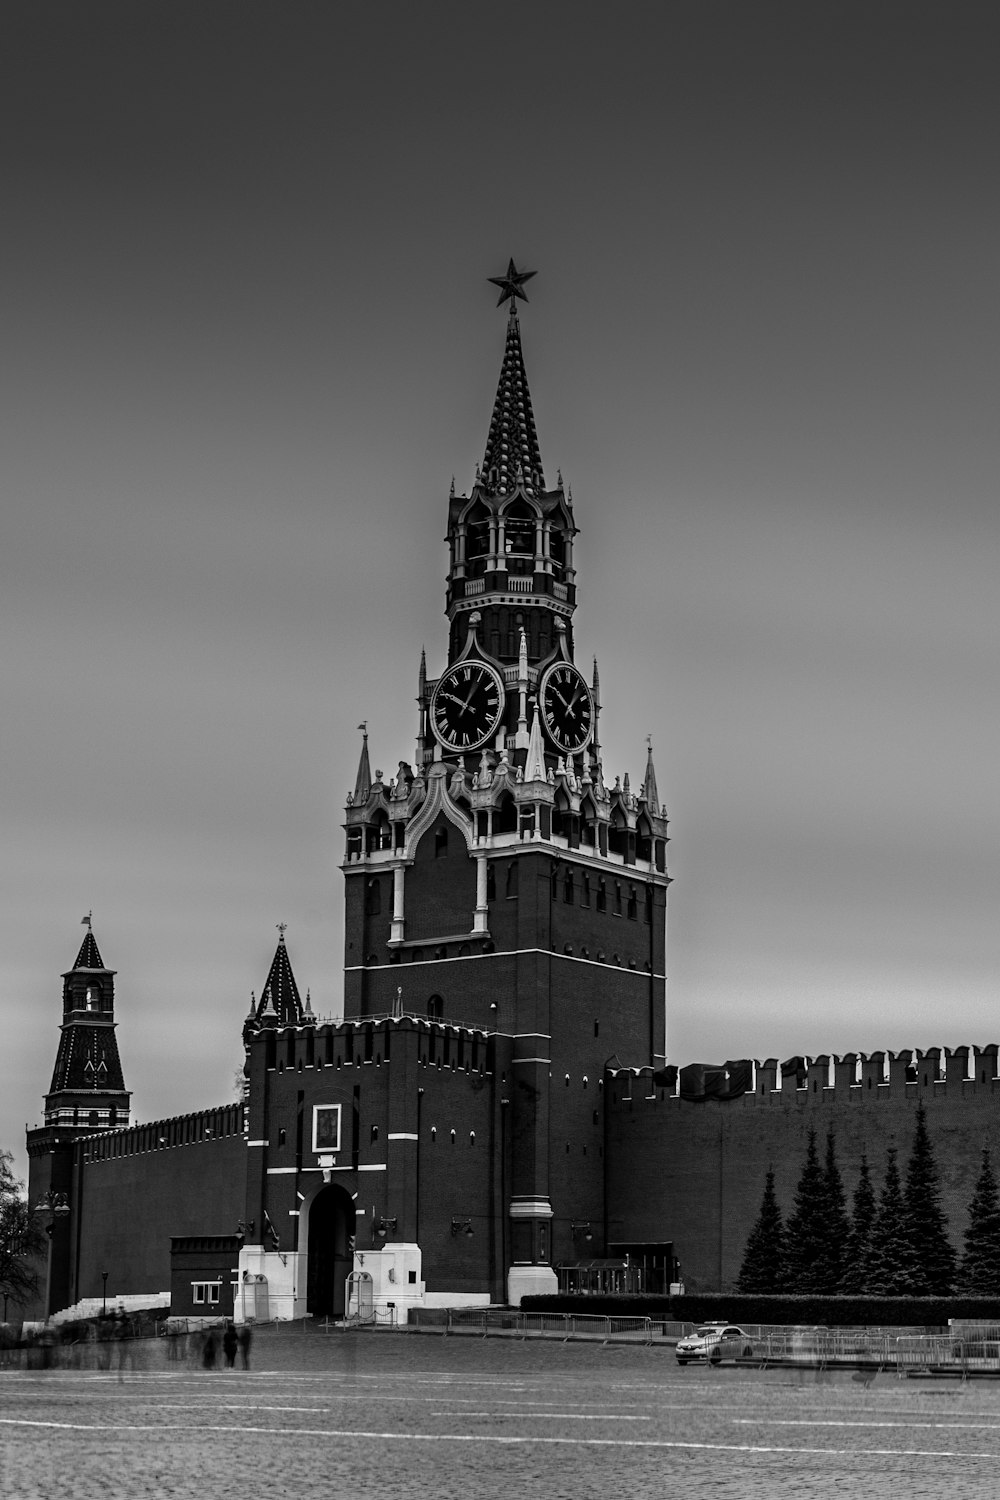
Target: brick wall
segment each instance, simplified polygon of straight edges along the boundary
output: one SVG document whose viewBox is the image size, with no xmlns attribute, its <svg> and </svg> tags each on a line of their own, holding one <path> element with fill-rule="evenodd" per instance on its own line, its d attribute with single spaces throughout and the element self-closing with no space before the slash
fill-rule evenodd
<svg viewBox="0 0 1000 1500">
<path fill-rule="evenodd" d="M 732 1290 L 738 1275 L 747 1236 L 758 1213 L 767 1169 L 773 1166 L 777 1196 L 785 1214 L 791 1209 L 811 1127 L 816 1129 L 821 1157 L 828 1131 L 832 1128 L 848 1201 L 855 1187 L 862 1154 L 867 1154 L 877 1193 L 881 1188 L 887 1146 L 895 1145 L 904 1172 L 911 1148 L 918 1102 L 924 1102 L 954 1244 L 960 1250 L 982 1147 L 989 1146 L 1000 1160 L 1000 1080 L 973 1065 L 974 1076 L 935 1080 L 936 1067 L 917 1065 L 917 1081 L 906 1082 L 904 1067 L 890 1067 L 895 1080 L 882 1083 L 882 1056 L 864 1061 L 860 1083 L 843 1077 L 830 1087 L 827 1064 L 806 1070 L 801 1088 L 790 1078 L 774 1090 L 775 1073 L 757 1066 L 757 1090 L 730 1102 L 689 1102 L 654 1084 L 651 1071 L 614 1075 L 609 1082 L 608 1174 L 610 1235 L 630 1241 L 673 1240 L 687 1286 L 693 1290 Z"/>
</svg>

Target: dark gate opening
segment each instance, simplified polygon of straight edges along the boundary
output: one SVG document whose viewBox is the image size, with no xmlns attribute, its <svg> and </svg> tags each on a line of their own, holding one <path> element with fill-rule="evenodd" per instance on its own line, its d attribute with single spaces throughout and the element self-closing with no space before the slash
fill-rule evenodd
<svg viewBox="0 0 1000 1500">
<path fill-rule="evenodd" d="M 328 1185 L 321 1189 L 311 1204 L 309 1214 L 307 1257 L 307 1312 L 316 1317 L 343 1317 L 345 1310 L 345 1290 L 347 1280 L 352 1271 L 355 1229 L 355 1207 L 350 1195 L 340 1186 Z"/>
</svg>

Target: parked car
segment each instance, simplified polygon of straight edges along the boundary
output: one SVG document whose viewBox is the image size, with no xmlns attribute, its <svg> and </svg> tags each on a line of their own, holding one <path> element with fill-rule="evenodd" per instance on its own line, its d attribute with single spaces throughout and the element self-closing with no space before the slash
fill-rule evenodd
<svg viewBox="0 0 1000 1500">
<path fill-rule="evenodd" d="M 678 1341 L 676 1348 L 677 1363 L 683 1366 L 692 1361 L 706 1361 L 714 1365 L 720 1363 L 724 1359 L 753 1358 L 753 1346 L 747 1334 L 736 1325 L 709 1324 L 698 1327 L 694 1335 L 686 1336 Z"/>
</svg>

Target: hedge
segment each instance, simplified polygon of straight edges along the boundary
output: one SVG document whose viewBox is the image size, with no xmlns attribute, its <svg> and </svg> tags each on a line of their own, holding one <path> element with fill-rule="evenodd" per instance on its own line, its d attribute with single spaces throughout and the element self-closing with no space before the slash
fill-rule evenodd
<svg viewBox="0 0 1000 1500">
<path fill-rule="evenodd" d="M 641 1295 L 623 1296 L 571 1294 L 523 1297 L 520 1309 L 525 1312 L 631 1317 L 690 1322 L 729 1322 L 752 1325 L 804 1325 L 864 1327 L 945 1327 L 951 1319 L 978 1320 L 1000 1323 L 1000 1298 L 881 1298 L 869 1296 L 833 1297 L 813 1295 L 772 1296 L 707 1293 L 673 1297 Z"/>
</svg>

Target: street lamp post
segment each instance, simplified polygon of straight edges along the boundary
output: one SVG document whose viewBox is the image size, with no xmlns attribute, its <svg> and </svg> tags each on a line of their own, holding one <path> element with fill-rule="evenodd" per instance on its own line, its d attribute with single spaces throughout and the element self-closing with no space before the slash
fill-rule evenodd
<svg viewBox="0 0 1000 1500">
<path fill-rule="evenodd" d="M 70 1214 L 70 1207 L 67 1194 L 63 1192 L 56 1192 L 51 1186 L 36 1205 L 36 1212 L 47 1213 L 49 1217 L 44 1229 L 49 1241 L 47 1258 L 45 1299 L 44 1308 L 46 1323 L 51 1315 L 51 1296 L 54 1230 L 57 1222 Z"/>
</svg>

